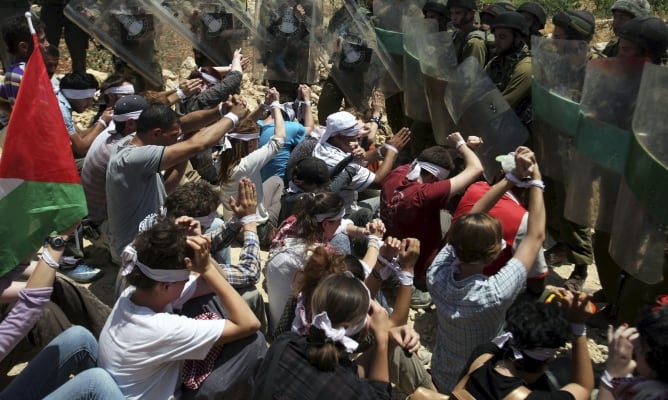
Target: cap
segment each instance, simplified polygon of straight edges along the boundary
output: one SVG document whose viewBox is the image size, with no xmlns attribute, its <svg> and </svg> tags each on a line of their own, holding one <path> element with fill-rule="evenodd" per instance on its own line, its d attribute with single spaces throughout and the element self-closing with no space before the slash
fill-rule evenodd
<svg viewBox="0 0 668 400">
<path fill-rule="evenodd" d="M 492 21 L 491 28 L 492 32 L 498 28 L 505 28 L 512 29 L 518 31 L 521 35 L 525 36 L 529 36 L 529 27 L 526 19 L 522 15 L 517 12 L 513 11 L 508 11 L 500 14 Z"/>
<path fill-rule="evenodd" d="M 651 10 L 651 6 L 647 0 L 617 0 L 611 8 L 611 12 L 618 11 L 625 12 L 630 14 L 634 17 L 640 17 L 647 16 Z"/>
<path fill-rule="evenodd" d="M 131 112 L 142 111 L 148 107 L 148 103 L 144 97 L 137 95 L 127 95 L 120 98 L 115 104 L 113 110 L 114 115 L 121 115 L 126 114 Z"/>
<path fill-rule="evenodd" d="M 526 2 L 519 6 L 517 10 L 519 12 L 525 12 L 531 14 L 539 23 L 539 29 L 543 29 L 545 25 L 547 18 L 547 14 L 544 8 L 541 4 L 534 2 Z"/>
<path fill-rule="evenodd" d="M 326 163 L 321 159 L 314 157 L 306 157 L 296 163 L 292 171 L 291 176 L 293 180 L 298 180 L 304 183 L 320 186 L 326 185 L 330 180 L 330 174 Z"/>
<path fill-rule="evenodd" d="M 339 135 L 348 136 L 356 136 L 359 132 L 358 122 L 356 117 L 350 113 L 345 111 L 341 111 L 329 115 L 326 120 L 326 130 L 320 140 L 322 142 L 326 142 L 330 137 Z"/>
</svg>

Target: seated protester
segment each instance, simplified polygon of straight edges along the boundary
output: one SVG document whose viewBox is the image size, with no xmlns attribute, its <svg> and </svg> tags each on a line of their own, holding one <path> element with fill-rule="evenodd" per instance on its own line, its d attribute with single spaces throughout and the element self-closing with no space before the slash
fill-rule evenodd
<svg viewBox="0 0 668 400">
<path fill-rule="evenodd" d="M 282 112 L 284 120 L 286 135 L 285 141 L 283 146 L 275 157 L 270 160 L 261 170 L 262 181 L 265 181 L 271 177 L 276 176 L 282 179 L 285 185 L 288 181 L 286 171 L 288 160 L 293 149 L 304 140 L 305 136 L 313 129 L 314 124 L 310 101 L 311 91 L 308 86 L 303 84 L 299 86 L 299 96 L 308 100 L 303 101 L 305 119 L 304 126 L 299 122 L 294 121 L 295 113 L 290 103 L 286 103 L 282 105 Z M 274 134 L 274 123 L 273 116 L 269 115 L 263 120 L 257 122 L 260 127 L 259 147 L 263 146 L 270 141 Z M 261 108 L 268 108 L 270 105 L 265 103 Z"/>
<path fill-rule="evenodd" d="M 133 95 L 127 95 L 118 100 L 114 98 L 114 106 L 112 120 L 110 124 L 92 143 L 85 157 L 81 174 L 81 179 L 85 194 L 89 213 L 87 219 L 89 224 L 100 236 L 99 243 L 108 248 L 110 235 L 107 217 L 106 188 L 106 174 L 111 152 L 114 144 L 123 138 L 135 132 L 137 128 L 136 122 L 140 114 L 148 105 L 147 101 L 141 96 Z"/>
<path fill-rule="evenodd" d="M 609 325 L 608 336 L 609 353 L 604 374 L 601 378 L 597 400 L 630 399 L 664 400 L 668 395 L 668 338 L 668 306 L 664 305 L 645 313 L 634 327 L 630 327 L 626 324 L 621 325 L 615 330 Z"/>
<path fill-rule="evenodd" d="M 438 327 L 432 361 L 432 376 L 437 389 L 444 394 L 452 391 L 469 355 L 477 345 L 489 341 L 500 333 L 503 325 L 503 315 L 524 287 L 528 272 L 533 264 L 544 239 L 545 214 L 542 192 L 543 186 L 539 169 L 530 150 L 521 147 L 516 150 L 517 173 L 521 176 L 531 175 L 532 181 L 529 191 L 529 213 L 527 234 L 520 244 L 512 259 L 492 277 L 483 276 L 484 267 L 497 257 L 503 248 L 502 231 L 499 221 L 486 213 L 513 184 L 506 178 L 497 183 L 472 209 L 470 214 L 461 217 L 451 229 L 449 242 L 438 254 L 427 272 L 427 285 L 438 312 Z"/>
<path fill-rule="evenodd" d="M 329 251 L 324 247 L 318 247 L 305 263 L 303 271 L 299 271 L 295 278 L 294 293 L 290 302 L 288 302 L 274 334 L 277 339 L 280 335 L 290 331 L 305 336 L 309 335 L 312 320 L 311 306 L 312 294 L 319 283 L 329 275 L 350 271 L 357 279 L 364 280 L 366 275 L 365 268 L 359 260 L 351 255 L 344 256 L 335 254 Z M 433 388 L 430 375 L 426 371 L 418 357 L 411 356 L 419 347 L 419 335 L 411 328 L 405 325 L 406 319 L 397 323 L 396 318 L 400 313 L 395 309 L 390 318 L 391 324 L 391 331 L 404 339 L 390 350 L 390 381 L 397 385 L 397 389 L 404 393 L 412 393 L 418 387 Z M 373 346 L 374 339 L 372 335 L 366 334 L 356 352 L 364 352 L 358 360 L 358 365 L 364 368 L 368 368 L 369 349 Z M 405 253 L 417 256 L 415 242 L 407 246 Z M 394 247 L 398 253 L 401 240 L 388 238 L 387 245 L 388 241 L 394 240 Z M 405 300 L 405 309 L 407 314 L 410 290 Z"/>
<path fill-rule="evenodd" d="M 231 211 L 226 205 L 231 195 L 235 193 L 238 180 L 242 177 L 248 177 L 255 185 L 257 189 L 258 209 L 258 229 L 262 248 L 268 248 L 277 225 L 278 215 L 280 211 L 280 195 L 283 189 L 282 180 L 277 178 L 263 183 L 260 171 L 282 149 L 285 139 L 286 131 L 280 105 L 278 102 L 279 94 L 274 87 L 265 94 L 265 104 L 271 104 L 272 114 L 275 121 L 275 127 L 274 134 L 269 142 L 260 148 L 257 147 L 258 134 L 228 134 L 225 139 L 225 148 L 218 160 L 218 177 L 217 181 L 221 188 L 225 219 L 230 219 Z"/>
<path fill-rule="evenodd" d="M 273 399 L 278 396 L 295 400 L 321 398 L 354 399 L 391 399 L 391 388 L 389 382 L 388 352 L 390 323 L 386 311 L 379 305 L 371 300 L 368 290 L 362 281 L 349 275 L 335 274 L 324 278 L 314 290 L 311 303 L 312 317 L 308 337 L 293 333 L 285 334 L 271 346 L 266 357 L 256 376 L 256 399 Z M 376 337 L 376 345 L 371 356 L 371 367 L 366 373 L 365 379 L 359 377 L 355 363 L 348 356 L 357 349 L 359 340 L 368 325 Z"/>
<path fill-rule="evenodd" d="M 523 399 L 562 399 L 589 400 L 593 388 L 594 380 L 592 365 L 587 346 L 585 320 L 592 315 L 588 296 L 567 291 L 562 288 L 555 295 L 561 299 L 550 304 L 538 302 L 516 302 L 507 310 L 505 331 L 490 342 L 477 346 L 470 356 L 461 373 L 460 379 L 450 397 L 497 400 L 514 398 Z M 572 341 L 571 369 L 572 381 L 560 388 L 554 386 L 545 373 L 554 361 L 557 353 L 569 340 L 569 335 Z M 411 398 L 417 400 L 429 399 L 434 400 L 447 399 L 447 396 L 419 389 Z"/>
<path fill-rule="evenodd" d="M 315 193 L 325 191 L 338 192 L 344 187 L 350 184 L 356 172 L 355 167 L 348 164 L 352 161 L 352 157 L 348 157 L 341 161 L 340 165 L 334 170 L 334 177 L 330 182 L 330 174 L 326 163 L 322 160 L 311 156 L 307 156 L 296 162 L 289 175 L 291 176 L 288 186 L 281 198 L 281 211 L 279 217 L 279 223 L 281 223 L 287 218 L 294 213 L 294 206 L 303 193 Z"/>
<path fill-rule="evenodd" d="M 101 335 L 99 365 L 110 373 L 127 399 L 166 399 L 181 396 L 183 382 L 185 394 L 196 396 L 200 392 L 204 395 L 222 397 L 233 395 L 237 398 L 249 398 L 253 390 L 252 376 L 267 347 L 261 334 L 256 333 L 261 324 L 246 303 L 220 272 L 218 264 L 210 256 L 210 240 L 201 234 L 199 222 L 189 217 L 181 217 L 174 222 L 166 219 L 156 223 L 137 237 L 132 246 L 128 246 L 123 256 L 125 261 L 123 272 L 132 286 L 126 289 L 116 303 Z M 173 311 L 214 292 L 226 313 L 223 319 L 212 313 L 198 317 L 173 314 Z M 240 201 L 245 203 L 254 199 L 253 187 L 245 184 Z M 252 234 L 256 230 L 254 221 L 244 225 L 244 230 Z M 184 365 L 185 360 L 203 360 L 207 362 Z M 200 274 L 197 279 L 191 278 L 190 271 Z M 221 373 L 229 374 L 223 383 Z M 242 364 L 228 365 L 228 361 Z M 234 368 L 234 374 L 230 374 L 229 368 Z M 201 312 L 212 309 L 200 308 Z"/>
<path fill-rule="evenodd" d="M 456 176 L 449 176 L 453 169 L 453 163 L 446 148 L 436 146 L 423 150 L 412 163 L 400 166 L 391 171 L 382 184 L 380 216 L 387 227 L 388 234 L 395 237 L 413 237 L 420 240 L 421 246 L 420 256 L 415 266 L 415 276 L 419 286 L 424 290 L 424 281 L 427 268 L 443 244 L 443 236 L 440 221 L 440 211 L 445 208 L 448 201 L 453 195 L 463 190 L 481 176 L 482 165 L 472 149 L 474 146 L 473 142 L 467 146 L 459 133 L 454 133 L 448 136 L 449 143 L 456 148 L 464 158 L 465 169 Z M 416 224 L 416 220 L 422 223 Z"/>
<path fill-rule="evenodd" d="M 106 109 L 113 108 L 118 100 L 124 96 L 135 95 L 135 91 L 134 86 L 130 78 L 114 74 L 112 74 L 103 81 L 100 86 L 101 101 L 96 115 L 92 118 L 91 122 L 94 123 L 100 118 Z M 110 130 L 114 130 L 114 121 L 112 117 L 112 121 L 107 125 Z"/>
<path fill-rule="evenodd" d="M 408 143 L 410 139 L 410 130 L 404 128 L 387 141 L 385 145 L 377 150 L 364 152 L 358 142 L 360 136 L 367 134 L 370 128 L 369 124 L 357 119 L 350 112 L 343 111 L 328 115 L 326 130 L 313 151 L 313 156 L 322 159 L 327 163 L 330 173 L 343 159 L 352 154 L 356 157 L 352 164 L 357 170 L 352 183 L 339 192 L 345 201 L 345 216 L 353 221 L 357 226 L 364 226 L 378 210 L 378 198 L 373 198 L 357 203 L 357 192 L 362 191 L 372 186 L 379 187 L 385 178 L 392 170 L 392 165 L 398 154 Z M 375 173 L 366 168 L 366 164 L 376 162 L 384 159 L 384 161 Z"/>
<path fill-rule="evenodd" d="M 90 74 L 79 72 L 73 72 L 64 76 L 60 81 L 60 89 L 56 94 L 65 125 L 70 137 L 72 145 L 72 149 L 76 157 L 85 157 L 86 154 L 92 143 L 101 132 L 106 129 L 111 120 L 112 114 L 111 108 L 107 108 L 98 120 L 89 128 L 84 130 L 80 130 L 76 127 L 73 119 L 72 112 L 80 113 L 92 106 L 95 93 L 99 85 L 94 76 Z"/>
<path fill-rule="evenodd" d="M 506 245 L 497 258 L 483 269 L 484 275 L 489 276 L 493 275 L 511 259 L 514 252 L 525 235 L 527 230 L 528 213 L 522 202 L 523 197 L 522 189 L 515 186 L 504 194 L 487 213 L 500 221 L 503 233 L 503 239 Z M 453 226 L 461 216 L 468 214 L 474 206 L 492 187 L 486 182 L 480 181 L 469 186 L 459 202 L 453 216 L 452 222 Z M 545 259 L 543 249 L 541 248 L 534 264 L 528 274 L 527 285 L 527 291 L 532 294 L 540 295 L 545 287 L 545 280 L 549 272 Z M 504 166 L 504 171 L 497 177 L 496 182 L 507 173 L 514 174 L 514 154 L 498 157 Z M 513 164 L 509 167 L 505 170 L 507 161 Z"/>
<path fill-rule="evenodd" d="M 106 386 L 110 398 L 122 398 L 112 380 L 102 371 L 90 371 L 84 375 L 78 373 L 96 366 L 97 356 L 97 343 L 95 337 L 83 327 L 72 327 L 76 323 L 88 326 L 97 336 L 110 309 L 98 300 L 86 289 L 56 277 L 68 235 L 48 236 L 34 269 L 26 264 L 20 265 L 0 278 L 1 301 L 14 303 L 0 323 L 0 357 L 2 376 L 6 375 L 17 363 L 30 361 L 29 365 L 7 387 L 0 391 L 0 398 L 40 399 L 45 398 L 87 398 L 84 387 L 89 387 L 89 393 L 105 393 Z M 12 282 L 23 273 L 31 271 L 27 282 Z M 70 374 L 79 374 L 70 382 Z M 59 391 L 48 396 L 60 387 Z M 52 368 L 55 364 L 61 368 Z"/>
<path fill-rule="evenodd" d="M 240 93 L 239 92 L 243 74 L 243 65 L 247 62 L 242 58 L 241 49 L 237 49 L 234 53 L 232 61 L 229 67 L 221 67 L 220 69 L 212 67 L 203 67 L 196 70 L 191 73 L 188 79 L 200 79 L 201 84 L 199 93 L 189 97 L 184 94 L 179 105 L 179 110 L 183 115 L 194 111 L 208 109 L 217 107 L 219 103 L 224 101 L 231 95 Z"/>
<path fill-rule="evenodd" d="M 200 222 L 201 228 L 205 235 L 212 237 L 212 243 L 210 248 L 212 256 L 219 264 L 223 274 L 229 283 L 239 292 L 261 322 L 264 330 L 266 330 L 266 319 L 264 299 L 256 286 L 260 279 L 260 265 L 259 244 L 256 239 L 252 247 L 246 245 L 237 265 L 231 263 L 229 242 L 239 233 L 241 225 L 237 220 L 254 216 L 256 204 L 249 210 L 236 208 L 235 218 L 227 224 L 217 216 L 216 210 L 220 204 L 220 193 L 211 185 L 203 181 L 196 182 L 188 182 L 174 190 L 167 198 L 164 205 L 164 211 L 167 217 L 173 219 L 183 216 L 191 216 Z M 223 237 L 227 238 L 227 243 L 223 243 Z M 250 184 L 246 178 L 241 181 Z M 249 257 L 248 253 L 255 254 Z"/>
<path fill-rule="evenodd" d="M 668 48 L 668 25 L 661 19 L 657 17 L 648 16 L 644 17 L 637 17 L 628 22 L 621 28 L 617 34 L 619 38 L 619 47 L 616 57 L 642 57 L 654 64 L 661 65 L 666 56 L 666 51 Z"/>
</svg>

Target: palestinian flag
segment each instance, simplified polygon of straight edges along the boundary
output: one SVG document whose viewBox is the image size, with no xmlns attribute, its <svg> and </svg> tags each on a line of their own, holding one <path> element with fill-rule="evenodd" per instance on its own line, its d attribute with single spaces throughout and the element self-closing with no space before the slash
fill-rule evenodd
<svg viewBox="0 0 668 400">
<path fill-rule="evenodd" d="M 70 141 L 56 97 L 46 71 L 39 45 L 37 35 L 33 32 L 34 50 L 27 63 L 17 99 L 10 118 L 0 162 L 0 276 L 7 273 L 23 260 L 42 246 L 47 235 L 67 229 L 88 214 L 85 198 L 71 150 Z"/>
</svg>

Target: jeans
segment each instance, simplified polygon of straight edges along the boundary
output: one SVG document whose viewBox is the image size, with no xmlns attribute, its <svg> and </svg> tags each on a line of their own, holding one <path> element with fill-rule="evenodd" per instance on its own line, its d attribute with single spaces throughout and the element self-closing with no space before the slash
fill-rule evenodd
<svg viewBox="0 0 668 400">
<path fill-rule="evenodd" d="M 124 398 L 113 380 L 105 371 L 95 368 L 97 361 L 98 345 L 96 340 L 91 333 L 81 326 L 74 326 L 64 331 L 49 343 L 7 387 L 0 394 L 0 399 L 40 399 L 44 398 L 55 399 L 118 399 Z M 77 375 L 70 380 L 72 374 Z"/>
</svg>

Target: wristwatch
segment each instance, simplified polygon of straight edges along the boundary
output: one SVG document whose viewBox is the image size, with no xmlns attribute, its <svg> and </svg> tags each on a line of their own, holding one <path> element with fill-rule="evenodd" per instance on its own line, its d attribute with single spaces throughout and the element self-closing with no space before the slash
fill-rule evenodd
<svg viewBox="0 0 668 400">
<path fill-rule="evenodd" d="M 63 249 L 66 245 L 67 241 L 60 236 L 48 236 L 45 241 L 49 246 L 55 250 Z"/>
</svg>

